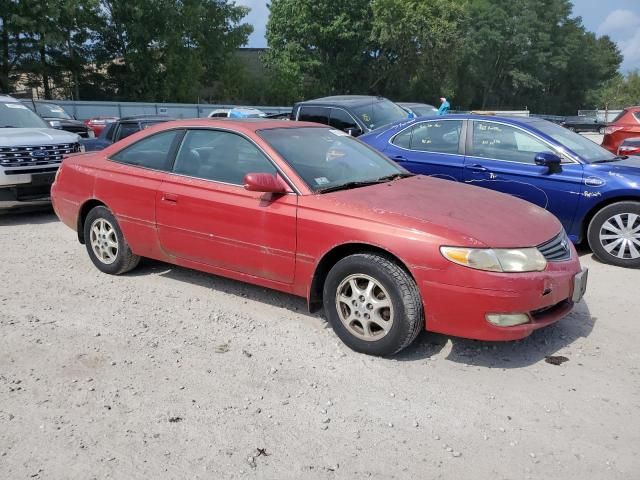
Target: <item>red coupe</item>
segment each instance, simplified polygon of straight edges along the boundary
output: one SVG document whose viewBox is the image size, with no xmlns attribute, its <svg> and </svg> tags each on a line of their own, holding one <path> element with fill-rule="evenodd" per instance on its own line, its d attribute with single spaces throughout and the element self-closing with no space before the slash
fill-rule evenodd
<svg viewBox="0 0 640 480">
<path fill-rule="evenodd" d="M 60 219 L 77 232 L 95 266 L 107 274 L 121 274 L 134 268 L 141 257 L 148 257 L 307 297 L 311 311 L 322 306 L 336 334 L 353 350 L 378 355 L 391 355 L 408 346 L 422 329 L 465 337 L 489 340 L 518 340 L 566 315 L 585 292 L 587 275 L 556 217 L 541 208 L 507 195 L 472 186 L 412 174 L 346 133 L 312 123 L 271 120 L 202 119 L 163 123 L 133 135 L 101 151 L 65 158 L 52 189 L 53 206 Z"/>
</svg>

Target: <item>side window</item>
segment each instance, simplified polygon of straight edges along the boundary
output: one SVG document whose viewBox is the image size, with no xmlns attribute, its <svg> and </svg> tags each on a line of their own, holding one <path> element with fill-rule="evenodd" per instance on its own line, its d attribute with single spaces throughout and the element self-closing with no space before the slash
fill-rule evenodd
<svg viewBox="0 0 640 480">
<path fill-rule="evenodd" d="M 109 124 L 104 128 L 107 130 L 105 134 L 105 138 L 110 141 L 114 141 L 114 135 L 116 131 L 118 126 L 116 122 L 114 122 Z"/>
<path fill-rule="evenodd" d="M 325 107 L 321 107 L 301 106 L 299 112 L 298 121 L 304 121 L 313 122 L 322 124 L 327 125 L 329 124 L 329 108 Z"/>
<path fill-rule="evenodd" d="M 248 173 L 266 173 L 275 174 L 277 170 L 263 153 L 252 143 L 240 135 L 216 130 L 190 130 L 186 134 L 178 152 L 174 168 L 174 173 L 210 180 L 239 185 L 243 184 L 244 176 Z"/>
<path fill-rule="evenodd" d="M 479 157 L 523 163 L 535 164 L 535 158 L 536 154 L 541 152 L 550 151 L 550 147 L 541 141 L 531 135 L 511 126 L 497 123 L 490 122 L 474 121 L 472 143 L 471 155 Z"/>
<path fill-rule="evenodd" d="M 411 143 L 411 150 L 455 154 L 459 154 L 459 143 L 462 127 L 462 121 L 458 120 L 448 120 L 446 121 L 437 121 L 423 122 L 416 124 L 413 128 Z"/>
<path fill-rule="evenodd" d="M 169 166 L 170 155 L 174 141 L 179 133 L 177 129 L 156 134 L 142 139 L 112 156 L 111 159 L 118 162 L 159 170 L 168 170 Z"/>
<path fill-rule="evenodd" d="M 138 122 L 125 122 L 121 123 L 118 131 L 114 138 L 114 142 L 125 138 L 139 131 L 140 129 Z"/>
<path fill-rule="evenodd" d="M 352 128 L 360 130 L 360 127 L 356 123 L 354 119 L 345 111 L 341 109 L 331 108 L 331 115 L 329 125 L 337 129 L 342 131 L 346 131 L 347 129 Z"/>
<path fill-rule="evenodd" d="M 635 118 L 639 123 L 640 121 L 640 111 L 638 112 L 634 112 L 633 114 Z"/>
<path fill-rule="evenodd" d="M 411 145 L 411 138 L 413 127 L 406 129 L 402 132 L 394 137 L 391 143 L 399 147 L 406 149 L 410 149 Z"/>
</svg>

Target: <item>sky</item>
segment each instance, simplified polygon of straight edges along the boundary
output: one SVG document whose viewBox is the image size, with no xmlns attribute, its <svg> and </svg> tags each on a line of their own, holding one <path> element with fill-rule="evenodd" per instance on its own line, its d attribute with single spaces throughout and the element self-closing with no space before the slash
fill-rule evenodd
<svg viewBox="0 0 640 480">
<path fill-rule="evenodd" d="M 574 0 L 574 15 L 582 17 L 584 25 L 599 36 L 608 34 L 618 46 L 624 57 L 621 69 L 624 72 L 640 68 L 640 0 Z M 249 40 L 248 47 L 266 47 L 265 30 L 266 22 L 268 17 L 267 0 L 236 0 L 236 4 L 251 7 L 251 12 L 245 20 L 254 26 L 254 31 Z"/>
</svg>

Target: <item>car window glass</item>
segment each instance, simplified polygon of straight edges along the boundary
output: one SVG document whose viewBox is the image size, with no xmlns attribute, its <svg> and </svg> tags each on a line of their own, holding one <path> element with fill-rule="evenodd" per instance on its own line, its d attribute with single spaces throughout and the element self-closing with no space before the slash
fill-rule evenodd
<svg viewBox="0 0 640 480">
<path fill-rule="evenodd" d="M 117 123 L 113 122 L 113 123 L 107 125 L 105 128 L 107 130 L 105 134 L 105 138 L 110 141 L 113 141 L 115 132 L 117 128 Z"/>
<path fill-rule="evenodd" d="M 264 154 L 252 143 L 240 135 L 216 130 L 192 130 L 187 132 L 178 153 L 174 167 L 174 172 L 180 174 L 203 179 L 212 180 L 239 185 L 243 184 L 244 176 L 248 173 L 264 173 L 275 174 L 277 170 Z"/>
<path fill-rule="evenodd" d="M 462 121 L 456 120 L 450 121 L 440 121 L 424 122 L 414 125 L 411 142 L 411 150 L 457 154 L 462 126 Z"/>
<path fill-rule="evenodd" d="M 536 138 L 518 129 L 507 125 L 490 122 L 474 121 L 473 132 L 472 146 L 470 154 L 474 156 L 523 163 L 535 164 L 535 157 L 537 153 L 550 151 L 550 147 Z"/>
<path fill-rule="evenodd" d="M 121 151 L 111 157 L 112 160 L 127 164 L 160 170 L 167 170 L 173 143 L 180 131 L 174 130 L 162 132 L 140 140 Z"/>
<path fill-rule="evenodd" d="M 354 119 L 345 110 L 333 108 L 331 111 L 331 119 L 330 117 L 329 125 L 337 129 L 344 131 L 350 128 L 352 128 L 360 130 Z"/>
<path fill-rule="evenodd" d="M 300 107 L 298 119 L 300 121 L 306 121 L 324 124 L 325 125 L 329 125 L 329 108 L 323 107 L 302 106 Z"/>
<path fill-rule="evenodd" d="M 139 131 L 140 129 L 138 122 L 126 122 L 120 124 L 120 127 L 116 136 L 115 141 L 123 139 Z"/>
<path fill-rule="evenodd" d="M 633 114 L 636 120 L 640 121 L 640 112 L 634 112 Z"/>
<path fill-rule="evenodd" d="M 402 132 L 394 137 L 392 140 L 392 144 L 405 149 L 410 149 L 411 143 L 411 135 L 413 127 L 406 129 Z"/>
<path fill-rule="evenodd" d="M 408 173 L 383 155 L 343 132 L 338 130 L 317 126 L 319 127 L 277 128 L 261 130 L 257 133 L 288 163 L 313 191 L 317 191 L 354 182 L 366 182 L 394 175 Z"/>
</svg>

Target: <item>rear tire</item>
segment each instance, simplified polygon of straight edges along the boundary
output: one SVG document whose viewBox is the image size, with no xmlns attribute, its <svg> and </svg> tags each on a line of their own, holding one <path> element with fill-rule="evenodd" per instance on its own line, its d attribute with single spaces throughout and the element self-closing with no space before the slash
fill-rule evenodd
<svg viewBox="0 0 640 480">
<path fill-rule="evenodd" d="M 628 201 L 622 201 L 604 207 L 594 216 L 589 225 L 587 233 L 589 245 L 596 257 L 603 262 L 621 267 L 632 268 L 640 268 L 640 202 Z"/>
<path fill-rule="evenodd" d="M 96 267 L 102 272 L 115 275 L 121 274 L 130 271 L 138 265 L 140 257 L 132 252 L 127 243 L 114 215 L 105 206 L 96 206 L 89 212 L 84 222 L 84 233 L 85 245 L 90 258 Z"/>
<path fill-rule="evenodd" d="M 376 356 L 390 356 L 407 347 L 424 327 L 424 318 L 421 298 L 417 287 L 411 276 L 395 262 L 381 255 L 361 253 L 348 256 L 337 262 L 330 271 L 325 282 L 323 292 L 323 303 L 328 320 L 338 337 L 348 346 L 355 351 Z"/>
</svg>

